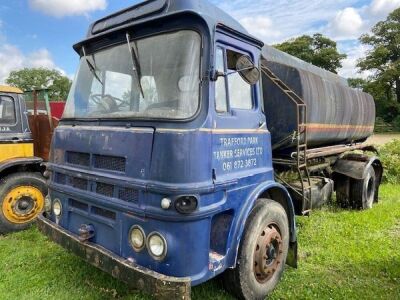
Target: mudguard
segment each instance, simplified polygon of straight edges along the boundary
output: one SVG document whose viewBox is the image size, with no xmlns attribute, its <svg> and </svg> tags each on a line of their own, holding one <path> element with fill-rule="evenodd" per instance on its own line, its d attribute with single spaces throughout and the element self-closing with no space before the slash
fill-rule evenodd
<svg viewBox="0 0 400 300">
<path fill-rule="evenodd" d="M 42 159 L 38 157 L 29 157 L 25 158 L 15 158 L 7 160 L 4 161 L 0 163 L 0 172 L 2 172 L 7 169 L 16 166 L 20 166 L 36 164 L 39 165 L 43 162 L 43 159 Z"/>
<path fill-rule="evenodd" d="M 380 182 L 383 172 L 383 168 L 382 164 L 378 158 L 374 156 L 372 157 L 368 157 L 360 155 L 361 156 L 349 156 L 338 160 L 333 167 L 333 172 L 358 180 L 361 180 L 365 178 L 369 167 L 373 166 L 376 172 Z"/>
</svg>

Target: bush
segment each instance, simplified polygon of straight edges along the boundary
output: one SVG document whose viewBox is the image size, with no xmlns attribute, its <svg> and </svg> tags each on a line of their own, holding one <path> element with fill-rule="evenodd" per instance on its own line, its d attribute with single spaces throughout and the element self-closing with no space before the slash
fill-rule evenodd
<svg viewBox="0 0 400 300">
<path fill-rule="evenodd" d="M 398 116 L 394 119 L 393 124 L 396 130 L 399 131 L 400 129 L 400 115 Z"/>
<path fill-rule="evenodd" d="M 400 140 L 395 140 L 385 145 L 380 148 L 380 157 L 384 167 L 385 171 L 383 177 L 383 181 L 395 184 L 400 184 Z"/>
<path fill-rule="evenodd" d="M 383 118 L 377 117 L 375 122 L 375 126 L 374 131 L 376 133 L 384 133 L 393 132 L 394 130 L 393 126 L 385 121 Z"/>
</svg>

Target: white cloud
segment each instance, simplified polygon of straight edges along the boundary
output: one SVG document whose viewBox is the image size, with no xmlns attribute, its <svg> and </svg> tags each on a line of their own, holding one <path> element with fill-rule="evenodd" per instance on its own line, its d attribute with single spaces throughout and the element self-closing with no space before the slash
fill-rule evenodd
<svg viewBox="0 0 400 300">
<path fill-rule="evenodd" d="M 306 34 L 312 34 L 321 31 L 336 15 L 338 11 L 357 4 L 358 0 L 298 0 L 294 1 L 280 0 L 254 0 L 250 5 L 248 0 L 213 0 L 211 1 L 233 16 L 236 20 L 241 20 L 243 25 L 251 32 L 268 44 L 272 44 L 279 43 L 290 38 Z M 259 20 L 269 20 L 263 25 Z M 247 19 L 247 23 L 242 21 Z"/>
<path fill-rule="evenodd" d="M 70 16 L 85 15 L 91 12 L 98 10 L 104 10 L 107 6 L 106 0 L 29 0 L 30 6 L 34 9 L 51 16 L 58 17 Z"/>
<path fill-rule="evenodd" d="M 240 22 L 251 34 L 260 38 L 264 40 L 269 39 L 276 39 L 280 37 L 281 37 L 281 32 L 273 25 L 273 21 L 270 18 L 261 16 L 258 16 L 254 17 L 246 17 L 241 19 Z"/>
<path fill-rule="evenodd" d="M 36 51 L 26 54 L 22 53 L 19 48 L 13 45 L 8 44 L 0 45 L 0 83 L 4 83 L 6 79 L 11 71 L 18 70 L 26 67 L 31 68 L 38 68 L 40 67 L 59 70 L 62 74 L 66 74 L 63 70 L 57 67 L 52 58 L 50 52 L 46 49 L 40 49 Z"/>
<path fill-rule="evenodd" d="M 339 71 L 339 75 L 340 75 L 346 78 L 368 78 L 373 73 L 366 71 L 359 73 L 359 69 L 357 67 L 358 60 L 366 56 L 365 55 L 370 48 L 367 46 L 357 43 L 355 43 L 349 46 L 344 46 L 343 49 L 339 49 L 343 52 L 348 54 L 348 57 L 342 61 L 343 68 Z"/>
<path fill-rule="evenodd" d="M 400 7 L 400 0 L 373 0 L 369 8 L 369 10 L 371 14 L 376 16 L 385 17 L 391 12 L 396 9 Z"/>
<path fill-rule="evenodd" d="M 355 8 L 349 7 L 342 10 L 340 10 L 329 24 L 328 24 L 326 32 L 328 35 L 334 38 L 343 40 L 348 39 L 355 39 L 359 37 L 364 28 L 364 23 L 358 11 Z"/>
</svg>

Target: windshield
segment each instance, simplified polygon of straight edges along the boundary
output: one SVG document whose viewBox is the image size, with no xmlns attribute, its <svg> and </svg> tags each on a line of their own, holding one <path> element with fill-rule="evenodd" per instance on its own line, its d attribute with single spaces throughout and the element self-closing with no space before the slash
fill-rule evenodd
<svg viewBox="0 0 400 300">
<path fill-rule="evenodd" d="M 69 95 L 63 118 L 108 118 L 144 118 L 185 119 L 191 117 L 195 114 L 199 106 L 201 37 L 194 31 L 183 30 L 182 31 L 154 36 L 121 44 L 82 58 L 80 64 L 79 70 Z M 135 59 L 131 58 L 133 53 Z"/>
</svg>

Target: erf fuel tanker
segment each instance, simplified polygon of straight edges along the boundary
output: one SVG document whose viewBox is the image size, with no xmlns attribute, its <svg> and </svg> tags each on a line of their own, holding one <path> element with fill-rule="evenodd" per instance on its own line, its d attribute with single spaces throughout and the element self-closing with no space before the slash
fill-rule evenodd
<svg viewBox="0 0 400 300">
<path fill-rule="evenodd" d="M 264 46 L 263 42 L 253 37 L 234 19 L 205 0 L 148 0 L 97 21 L 90 27 L 86 38 L 74 46 L 80 60 L 79 69 L 69 95 L 63 117 L 54 133 L 50 161 L 47 165 L 49 177 L 45 212 L 38 220 L 38 229 L 52 240 L 105 272 L 159 299 L 190 299 L 192 287 L 220 275 L 225 286 L 235 297 L 248 300 L 264 299 L 278 284 L 286 265 L 297 267 L 297 236 L 295 214 L 308 214 L 331 198 L 335 190 L 337 202 L 345 208 L 368 209 L 377 201 L 382 169 L 379 159 L 365 152 L 373 149 L 362 143 L 372 132 L 375 112 L 372 97 L 348 87 L 343 79 Z"/>
</svg>

